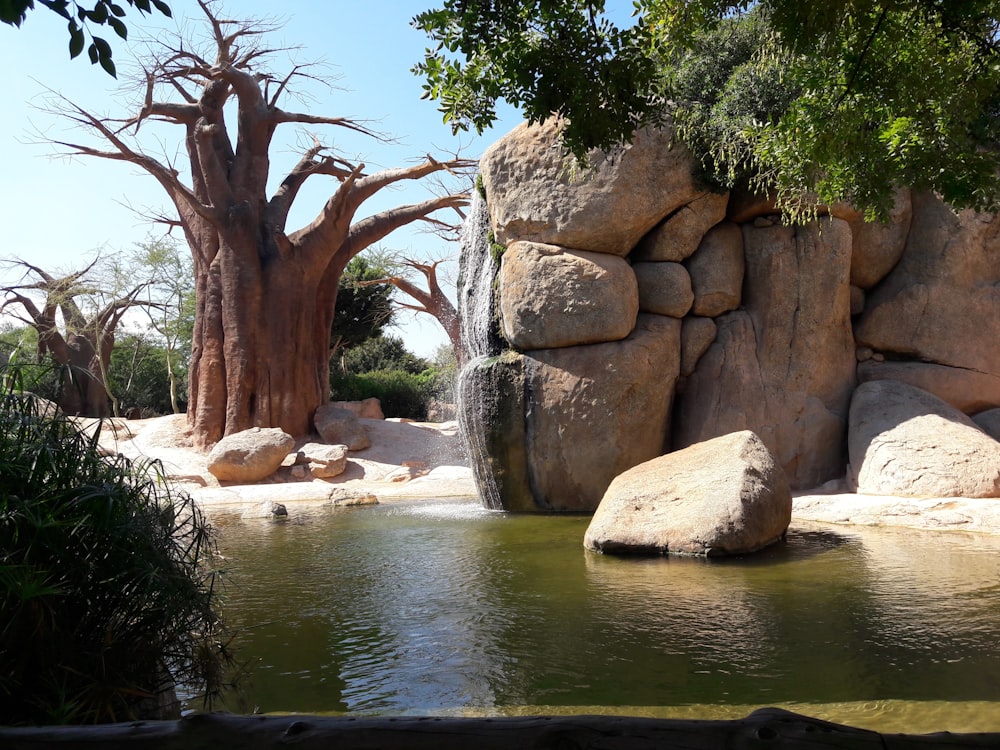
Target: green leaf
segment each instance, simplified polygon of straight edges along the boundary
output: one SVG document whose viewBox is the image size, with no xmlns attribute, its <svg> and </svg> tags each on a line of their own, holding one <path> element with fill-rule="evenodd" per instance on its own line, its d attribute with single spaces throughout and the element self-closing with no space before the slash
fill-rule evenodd
<svg viewBox="0 0 1000 750">
<path fill-rule="evenodd" d="M 115 17 L 108 17 L 108 23 L 122 40 L 127 40 L 128 36 L 127 26 L 122 21 Z"/>
</svg>

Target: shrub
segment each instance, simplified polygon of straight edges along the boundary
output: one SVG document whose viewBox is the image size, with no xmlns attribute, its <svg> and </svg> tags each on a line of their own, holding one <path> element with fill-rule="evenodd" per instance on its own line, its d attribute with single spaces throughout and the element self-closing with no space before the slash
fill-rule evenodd
<svg viewBox="0 0 1000 750">
<path fill-rule="evenodd" d="M 0 724 L 108 722 L 162 715 L 161 708 L 177 687 L 186 694 L 211 699 L 222 687 L 232 663 L 224 628 L 218 616 L 215 577 L 204 565 L 214 548 L 213 531 L 191 499 L 160 484 L 156 474 L 121 457 L 105 458 L 98 453 L 97 434 L 83 434 L 72 421 L 39 411 L 34 398 L 9 392 L 0 397 Z"/>
<path fill-rule="evenodd" d="M 431 371 L 415 374 L 399 370 L 378 370 L 356 375 L 338 375 L 331 378 L 334 399 L 351 401 L 374 397 L 380 400 L 383 413 L 388 417 L 397 417 L 424 421 L 427 417 L 428 404 L 435 396 L 435 378 Z"/>
</svg>

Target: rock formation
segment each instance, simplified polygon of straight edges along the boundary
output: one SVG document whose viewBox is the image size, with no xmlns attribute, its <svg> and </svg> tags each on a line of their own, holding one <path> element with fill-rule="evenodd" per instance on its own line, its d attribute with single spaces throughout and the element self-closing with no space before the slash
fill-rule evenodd
<svg viewBox="0 0 1000 750">
<path fill-rule="evenodd" d="M 747 430 L 709 440 L 659 457 L 638 465 L 619 475 L 612 481 L 597 509 L 585 535 L 584 546 L 595 551 L 619 554 L 671 554 L 713 556 L 735 555 L 757 551 L 775 542 L 785 534 L 791 519 L 792 496 L 784 473 L 759 437 Z"/>
<path fill-rule="evenodd" d="M 890 379 L 918 387 L 970 416 L 1000 405 L 1000 219 L 968 210 L 956 213 L 933 195 L 900 189 L 886 224 L 868 222 L 847 204 L 821 209 L 817 221 L 786 226 L 768 198 L 741 193 L 717 194 L 697 182 L 691 157 L 665 130 L 642 130 L 634 143 L 608 153 L 594 152 L 584 168 L 562 150 L 557 122 L 517 128 L 490 148 L 481 161 L 484 207 L 476 208 L 479 254 L 472 260 L 467 236 L 462 263 L 476 275 L 462 297 L 463 331 L 482 331 L 462 381 L 463 427 L 478 484 L 494 506 L 518 510 L 594 510 L 614 476 L 657 456 L 734 432 L 752 430 L 772 453 L 794 489 L 808 489 L 848 474 L 848 409 L 858 383 Z M 865 477 L 861 490 L 877 485 Z M 946 492 L 968 491 L 957 483 Z"/>
</svg>

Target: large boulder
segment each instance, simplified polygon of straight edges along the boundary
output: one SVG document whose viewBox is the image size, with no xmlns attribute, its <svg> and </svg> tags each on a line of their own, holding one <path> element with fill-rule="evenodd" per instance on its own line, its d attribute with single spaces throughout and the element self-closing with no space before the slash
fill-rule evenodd
<svg viewBox="0 0 1000 750">
<path fill-rule="evenodd" d="M 633 265 L 633 270 L 638 286 L 639 309 L 645 312 L 679 318 L 683 318 L 689 312 L 694 297 L 691 285 L 691 279 L 685 267 L 679 263 L 667 262 L 640 262 Z"/>
<path fill-rule="evenodd" d="M 710 230 L 704 237 L 697 250 L 685 263 L 691 278 L 694 295 L 692 311 L 696 316 L 714 317 L 738 308 L 741 303 L 745 268 L 743 236 L 739 226 L 730 222 L 723 222 Z"/>
<path fill-rule="evenodd" d="M 306 443 L 300 447 L 298 451 L 302 458 L 303 464 L 308 466 L 309 472 L 313 478 L 330 478 L 341 475 L 346 469 L 348 449 L 346 445 L 333 445 L 317 443 Z"/>
<path fill-rule="evenodd" d="M 608 152 L 592 151 L 585 167 L 566 151 L 560 137 L 560 119 L 553 117 L 538 125 L 522 124 L 491 146 L 481 159 L 480 166 L 496 242 L 506 246 L 518 239 L 626 256 L 638 241 L 666 216 L 704 196 L 705 190 L 696 186 L 692 171 L 694 161 L 685 147 L 675 142 L 669 130 L 648 128 L 636 132 L 633 142 Z"/>
<path fill-rule="evenodd" d="M 792 498 L 786 477 L 760 438 L 750 431 L 742 431 L 697 444 L 643 463 L 617 476 L 606 491 L 586 533 L 584 544 L 588 549 L 610 553 L 681 554 L 692 555 L 732 555 L 752 552 L 774 543 L 785 534 L 791 518 Z"/>
<path fill-rule="evenodd" d="M 850 406 L 849 454 L 852 480 L 859 493 L 905 497 L 1000 497 L 1000 444 L 980 429 L 969 417 L 930 393 L 900 381 L 880 380 L 861 384 L 855 391 Z"/>
<path fill-rule="evenodd" d="M 858 344 L 893 356 L 888 358 L 919 360 L 965 369 L 1000 377 L 1000 314 L 1000 217 L 967 210 L 957 214 L 934 195 L 916 192 L 912 197 L 913 215 L 905 253 L 893 270 L 868 296 L 864 312 L 855 330 Z"/>
<path fill-rule="evenodd" d="M 523 456 L 528 475 L 526 484 L 532 488 L 537 506 L 542 510 L 594 511 L 612 478 L 627 469 L 660 454 L 668 440 L 668 419 L 679 368 L 681 320 L 641 313 L 635 331 L 621 342 L 527 352 L 524 359 L 524 412 L 525 448 Z"/>
<path fill-rule="evenodd" d="M 331 406 L 350 411 L 360 418 L 373 419 L 381 420 L 385 418 L 379 398 L 374 397 L 370 397 L 365 399 L 356 401 L 337 401 L 331 402 Z"/>
<path fill-rule="evenodd" d="M 858 364 L 858 377 L 860 382 L 889 379 L 901 381 L 931 393 L 965 414 L 974 414 L 1000 405 L 1000 374 L 989 374 L 966 369 L 927 362 L 895 361 L 869 359 Z"/>
<path fill-rule="evenodd" d="M 896 191 L 886 222 L 867 222 L 861 213 L 856 211 L 844 216 L 851 228 L 853 243 L 851 270 L 851 281 L 853 285 L 866 290 L 875 286 L 894 268 L 903 254 L 910 229 L 912 214 L 912 203 L 909 189 L 902 188 Z"/>
<path fill-rule="evenodd" d="M 562 249 L 556 246 L 530 242 L 514 242 L 503 254 L 499 276 L 500 308 L 504 334 L 512 346 L 519 350 L 560 347 L 624 339 L 634 327 L 639 305 L 636 277 L 628 263 L 622 258 L 606 254 Z"/>
<path fill-rule="evenodd" d="M 639 261 L 680 262 L 694 253 L 706 232 L 713 226 L 725 218 L 728 194 L 705 192 L 672 213 L 642 239 L 633 252 L 633 259 Z"/>
<path fill-rule="evenodd" d="M 294 438 L 278 428 L 264 428 L 256 427 L 226 436 L 213 447 L 208 456 L 208 471 L 221 481 L 248 483 L 260 481 L 275 473 L 294 445 Z"/>
<path fill-rule="evenodd" d="M 324 442 L 335 445 L 346 445 L 350 451 L 363 450 L 371 446 L 371 440 L 365 426 L 352 411 L 336 407 L 331 404 L 326 404 L 317 408 L 313 419 L 316 430 Z"/>
<path fill-rule="evenodd" d="M 746 272 L 743 309 L 717 317 L 718 335 L 687 381 L 680 405 L 673 446 L 683 447 L 747 428 L 758 434 L 784 468 L 793 489 L 814 487 L 843 474 L 847 409 L 856 378 L 856 352 L 851 328 L 849 278 L 852 239 L 846 221 L 826 219 L 803 226 L 745 226 Z"/>
</svg>

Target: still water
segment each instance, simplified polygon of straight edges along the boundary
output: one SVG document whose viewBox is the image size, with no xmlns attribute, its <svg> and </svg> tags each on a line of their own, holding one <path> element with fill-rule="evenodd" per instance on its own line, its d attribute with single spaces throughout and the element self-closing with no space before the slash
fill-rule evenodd
<svg viewBox="0 0 1000 750">
<path fill-rule="evenodd" d="M 793 527 L 785 544 L 740 560 L 623 559 L 592 554 L 582 548 L 587 516 L 513 516 L 484 510 L 472 501 L 422 501 L 356 509 L 327 509 L 280 520 L 217 518 L 228 581 L 226 615 L 240 631 L 241 652 L 252 664 L 244 703 L 228 706 L 238 711 L 376 714 L 435 714 L 602 713 L 732 719 L 763 705 L 783 706 L 826 719 L 891 731 L 1000 731 L 1000 537 L 844 527 Z"/>
</svg>

